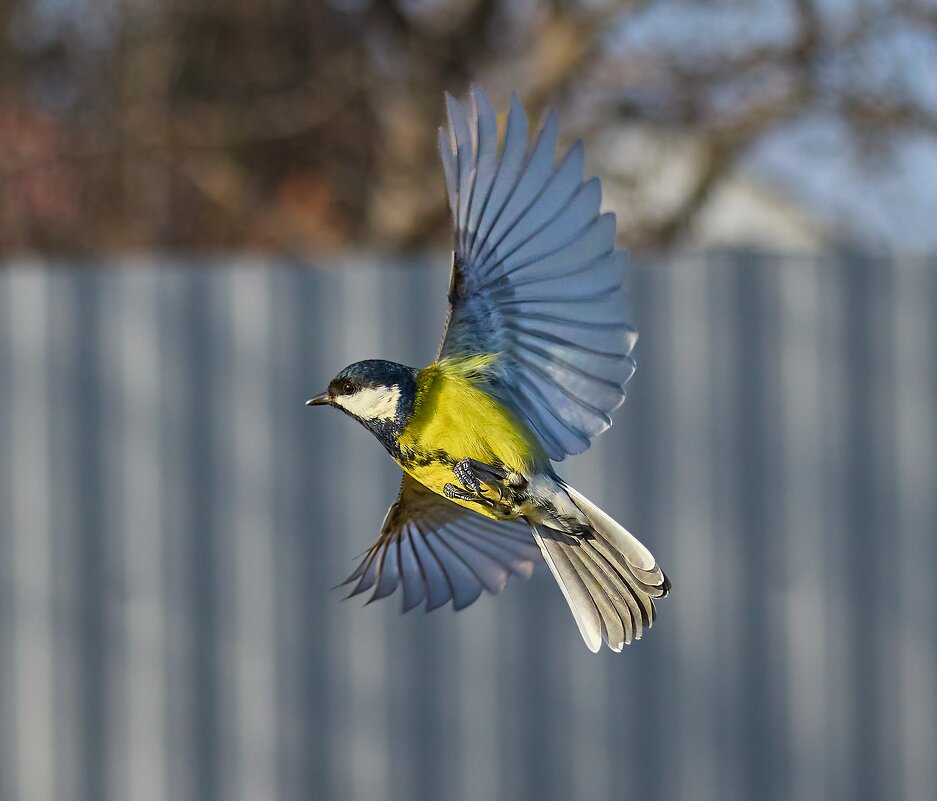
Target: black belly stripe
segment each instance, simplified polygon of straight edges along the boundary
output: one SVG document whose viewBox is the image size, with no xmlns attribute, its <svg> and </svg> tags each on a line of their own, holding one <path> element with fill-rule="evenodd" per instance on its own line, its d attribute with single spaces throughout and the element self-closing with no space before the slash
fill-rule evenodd
<svg viewBox="0 0 937 801">
<path fill-rule="evenodd" d="M 454 466 L 457 461 L 443 450 L 439 449 L 430 451 L 419 451 L 412 449 L 401 450 L 398 458 L 401 464 L 405 467 L 425 467 L 436 463 Z"/>
</svg>

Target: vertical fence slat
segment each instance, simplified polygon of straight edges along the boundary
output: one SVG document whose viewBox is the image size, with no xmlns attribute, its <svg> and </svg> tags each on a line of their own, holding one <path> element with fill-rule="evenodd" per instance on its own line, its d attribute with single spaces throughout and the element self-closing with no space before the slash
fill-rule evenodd
<svg viewBox="0 0 937 801">
<path fill-rule="evenodd" d="M 220 423 L 218 446 L 227 498 L 221 509 L 225 548 L 231 548 L 230 588 L 232 656 L 229 704 L 233 712 L 232 763 L 224 798 L 261 801 L 277 796 L 276 755 L 277 747 L 274 600 L 274 533 L 271 432 L 272 428 L 270 334 L 272 319 L 270 273 L 255 266 L 239 264 L 233 272 L 218 315 L 225 358 L 216 416 Z"/>
<path fill-rule="evenodd" d="M 188 374 L 186 382 L 188 416 L 184 436 L 186 479 L 189 483 L 186 562 L 187 600 L 190 609 L 187 630 L 190 661 L 186 675 L 192 711 L 186 722 L 191 728 L 191 757 L 187 761 L 197 801 L 222 801 L 223 763 L 222 718 L 225 710 L 227 666 L 223 625 L 226 621 L 222 605 L 227 587 L 222 584 L 229 555 L 221 547 L 227 540 L 219 526 L 216 406 L 225 401 L 218 393 L 219 355 L 217 308 L 213 298 L 223 284 L 208 273 L 196 273 L 189 278 L 185 300 L 185 339 L 181 342 L 177 357 L 184 360 Z"/>
<path fill-rule="evenodd" d="M 823 595 L 826 580 L 822 543 L 824 524 L 824 475 L 820 449 L 823 438 L 822 358 L 830 345 L 821 321 L 821 281 L 816 271 L 794 262 L 779 275 L 781 297 L 780 322 L 782 340 L 780 377 L 783 447 L 784 549 L 779 567 L 780 589 L 784 596 L 784 629 L 777 634 L 784 638 L 786 659 L 786 690 L 789 743 L 789 791 L 792 798 L 824 797 L 829 733 L 825 730 L 827 621 L 830 611 Z"/>
<path fill-rule="evenodd" d="M 192 388 L 191 359 L 201 344 L 192 341 L 191 306 L 194 275 L 168 267 L 156 277 L 155 300 L 157 305 L 156 336 L 159 341 L 157 369 L 159 377 L 155 426 L 159 430 L 158 454 L 161 506 L 160 557 L 164 566 L 161 588 L 165 623 L 165 644 L 163 653 L 156 656 L 157 667 L 163 674 L 165 729 L 162 743 L 166 761 L 165 785 L 168 797 L 182 801 L 201 801 L 196 776 L 198 758 L 197 721 L 200 715 L 199 704 L 208 702 L 198 697 L 194 683 L 195 636 L 192 543 L 194 537 L 204 537 L 209 533 L 194 524 L 194 506 L 198 485 L 191 455 L 193 405 L 198 402 Z"/>
<path fill-rule="evenodd" d="M 674 529 L 682 534 L 681 546 L 674 552 L 673 581 L 685 598 L 695 600 L 677 605 L 674 623 L 681 650 L 677 680 L 680 715 L 675 734 L 681 754 L 675 797 L 693 797 L 701 801 L 716 801 L 718 794 L 718 715 L 716 699 L 718 669 L 715 636 L 720 623 L 713 615 L 718 608 L 715 593 L 729 591 L 717 585 L 719 561 L 713 527 L 712 488 L 712 465 L 711 399 L 707 390 L 711 359 L 719 357 L 709 350 L 711 301 L 705 260 L 689 259 L 671 272 L 673 348 L 670 354 L 670 401 L 673 405 L 673 477 Z"/>
<path fill-rule="evenodd" d="M 126 527 L 128 492 L 124 456 L 125 445 L 128 440 L 127 401 L 132 392 L 123 382 L 123 320 L 126 307 L 124 289 L 131 272 L 125 272 L 112 281 L 97 275 L 93 284 L 97 321 L 91 344 L 96 364 L 91 376 L 98 389 L 95 406 L 99 429 L 90 435 L 92 451 L 83 461 L 98 464 L 99 494 L 96 513 L 99 523 L 97 551 L 102 555 L 103 578 L 97 603 L 104 651 L 96 669 L 100 686 L 100 718 L 104 734 L 97 738 L 101 763 L 99 783 L 108 799 L 126 799 L 130 783 L 129 762 L 130 729 L 128 722 L 130 675 L 128 668 L 129 645 L 128 636 L 136 627 L 126 625 L 126 615 L 137 597 L 135 593 L 146 588 L 146 578 L 138 584 L 129 572 L 130 544 L 138 528 L 136 518 Z M 146 319 L 134 320 L 134 329 L 143 329 Z M 159 564 L 147 566 L 158 577 Z M 145 531 L 147 523 L 141 522 L 139 528 Z M 146 462 L 146 456 L 139 454 L 141 461 Z"/>
<path fill-rule="evenodd" d="M 9 739 L 15 746 L 15 798 L 39 801 L 52 801 L 56 796 L 56 712 L 52 702 L 55 694 L 53 670 L 54 646 L 51 497 L 52 493 L 51 436 L 48 409 L 51 393 L 49 306 L 49 287 L 46 273 L 33 266 L 9 275 L 9 313 L 8 332 L 11 356 L 11 458 L 10 499 L 12 575 L 14 624 L 12 642 L 13 691 L 10 718 L 15 733 Z"/>
<path fill-rule="evenodd" d="M 706 392 L 709 409 L 709 464 L 711 505 L 711 535 L 713 567 L 710 609 L 715 622 L 713 638 L 715 669 L 713 692 L 717 712 L 714 735 L 722 747 L 718 750 L 716 793 L 720 801 L 741 801 L 748 797 L 741 785 L 742 764 L 735 756 L 741 749 L 742 708 L 740 701 L 744 670 L 740 660 L 746 646 L 746 630 L 743 624 L 746 606 L 759 600 L 741 594 L 745 588 L 744 574 L 753 568 L 745 561 L 746 553 L 738 547 L 738 526 L 736 493 L 748 491 L 747 481 L 741 487 L 737 477 L 748 473 L 739 465 L 734 433 L 742 413 L 738 404 L 750 402 L 737 391 L 739 332 L 733 315 L 736 272 L 741 269 L 760 273 L 765 267 L 756 261 L 744 259 L 737 263 L 713 256 L 702 267 L 707 279 L 708 327 L 706 334 L 708 378 Z"/>
<path fill-rule="evenodd" d="M 937 494 L 934 490 L 937 476 L 937 426 L 933 412 L 937 404 L 937 362 L 934 345 L 937 340 L 937 263 L 925 264 L 909 260 L 898 266 L 896 294 L 895 362 L 896 468 L 898 475 L 898 521 L 894 544 L 900 573 L 895 624 L 899 629 L 897 675 L 888 677 L 895 686 L 899 728 L 896 771 L 901 778 L 895 797 L 908 801 L 929 796 L 937 785 L 937 686 L 937 646 L 934 634 L 937 629 L 937 596 L 933 574 L 937 558 Z"/>
<path fill-rule="evenodd" d="M 739 566 L 733 587 L 739 610 L 739 629 L 734 635 L 738 643 L 734 698 L 739 712 L 738 739 L 730 750 L 738 776 L 740 798 L 778 799 L 787 797 L 779 745 L 786 741 L 783 722 L 787 706 L 783 700 L 781 663 L 784 650 L 777 613 L 780 588 L 776 565 L 780 564 L 782 512 L 777 496 L 782 495 L 780 413 L 779 305 L 778 276 L 789 268 L 785 263 L 747 258 L 736 261 L 734 272 L 734 309 L 728 313 L 733 341 L 735 372 L 733 389 L 735 416 L 733 428 L 734 471 L 723 479 L 733 484 L 734 516 L 729 547 L 737 549 Z"/>
<path fill-rule="evenodd" d="M 89 457 L 88 470 L 97 472 L 100 466 L 81 448 L 86 434 L 80 430 L 82 412 L 90 406 L 80 379 L 79 320 L 88 306 L 81 307 L 79 296 L 84 275 L 71 282 L 48 281 L 48 306 L 44 323 L 49 331 L 46 358 L 49 379 L 69 388 L 67 393 L 49 392 L 44 404 L 49 426 L 50 487 L 47 503 L 50 516 L 53 626 L 53 700 L 55 739 L 54 767 L 57 796 L 61 798 L 67 789 L 83 801 L 89 792 L 87 777 L 93 770 L 91 747 L 81 736 L 92 695 L 86 697 L 83 685 L 88 680 L 87 639 L 87 599 L 94 591 L 84 585 L 102 579 L 96 569 L 82 581 L 89 562 L 83 560 L 82 539 L 90 533 L 86 514 L 94 515 L 95 509 L 83 495 L 84 458 Z"/>
<path fill-rule="evenodd" d="M 121 431 L 118 459 L 122 478 L 122 497 L 112 499 L 121 521 L 116 535 L 124 539 L 125 560 L 122 581 L 126 602 L 121 615 L 125 676 L 121 739 L 127 761 L 121 787 L 114 790 L 113 797 L 141 801 L 158 801 L 169 796 L 167 789 L 165 652 L 168 644 L 164 614 L 164 561 L 162 533 L 165 527 L 165 503 L 160 466 L 162 428 L 159 401 L 163 380 L 160 370 L 161 348 L 159 333 L 159 275 L 151 272 L 122 276 L 117 304 L 119 317 L 113 345 L 119 382 Z"/>
<path fill-rule="evenodd" d="M 13 540 L 12 493 L 14 464 L 13 451 L 13 385 L 11 313 L 12 299 L 10 273 L 0 272 L 0 798 L 15 798 L 16 763 L 15 712 L 15 639 L 17 628 Z"/>
</svg>

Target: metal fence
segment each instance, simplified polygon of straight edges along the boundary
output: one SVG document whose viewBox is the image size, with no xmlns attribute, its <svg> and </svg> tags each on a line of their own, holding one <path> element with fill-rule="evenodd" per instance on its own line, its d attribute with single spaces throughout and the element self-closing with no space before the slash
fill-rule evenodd
<svg viewBox="0 0 937 801">
<path fill-rule="evenodd" d="M 399 598 L 362 608 L 330 590 L 374 536 L 396 489 L 397 470 L 367 433 L 336 412 L 306 409 L 302 403 L 346 363 L 369 355 L 426 364 L 439 339 L 447 274 L 442 260 L 404 266 L 349 259 L 343 270 L 300 268 L 243 259 L 211 265 L 157 261 L 110 269 L 14 262 L 0 273 L 0 799 L 20 801 L 419 801 L 682 798 L 691 801 L 936 798 L 937 780 L 937 267 L 923 261 L 892 263 L 842 256 L 814 260 L 722 255 L 640 264 L 633 273 L 640 368 L 611 432 L 559 471 L 647 542 L 674 581 L 652 633 L 620 655 L 588 653 L 547 570 L 461 612 L 398 615 Z"/>
</svg>

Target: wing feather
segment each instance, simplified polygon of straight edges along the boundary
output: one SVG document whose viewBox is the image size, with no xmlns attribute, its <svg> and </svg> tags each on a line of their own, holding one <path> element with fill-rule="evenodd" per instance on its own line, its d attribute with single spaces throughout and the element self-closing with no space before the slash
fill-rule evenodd
<svg viewBox="0 0 937 801">
<path fill-rule="evenodd" d="M 476 173 L 471 205 L 469 210 L 466 234 L 477 229 L 478 223 L 487 206 L 498 170 L 498 128 L 497 117 L 486 96 L 476 89 L 471 94 L 472 112 L 477 122 L 476 140 L 477 144 Z M 473 243 L 471 238 L 462 244 L 464 250 L 470 249 Z"/>
<path fill-rule="evenodd" d="M 550 179 L 557 139 L 557 128 L 555 115 L 551 112 L 539 134 L 537 141 L 510 197 L 507 202 L 503 212 L 495 223 L 489 236 L 486 259 L 479 267 L 482 274 L 492 269 L 499 247 L 517 241 L 518 237 L 514 235 L 519 221 L 536 203 L 542 191 Z"/>
<path fill-rule="evenodd" d="M 402 536 L 397 539 L 400 556 L 398 560 L 401 568 L 401 582 L 403 590 L 403 611 L 407 612 L 413 609 L 426 598 L 426 575 L 423 570 L 420 561 L 413 544 L 413 538 L 408 536 Z"/>
<path fill-rule="evenodd" d="M 380 537 L 364 555 L 358 567 L 344 583 L 356 582 L 348 598 L 374 589 L 367 603 L 387 597 L 399 587 L 403 590 L 403 612 L 409 611 L 425 601 L 427 612 L 451 602 L 457 611 L 473 603 L 484 590 L 496 595 L 502 591 L 511 575 L 529 577 L 540 558 L 540 552 L 527 524 L 519 521 L 496 521 L 480 516 L 437 495 L 405 474 L 398 498 L 386 514 Z"/>
<path fill-rule="evenodd" d="M 549 456 L 555 461 L 588 448 L 592 439 L 611 425 L 610 413 L 624 400 L 624 387 L 636 368 L 631 354 L 638 335 L 629 323 L 628 298 L 624 288 L 626 256 L 615 248 L 615 216 L 601 213 L 601 185 L 596 177 L 583 181 L 584 146 L 578 141 L 556 162 L 557 126 L 555 114 L 548 113 L 531 149 L 526 152 L 528 131 L 526 113 L 516 97 L 512 97 L 501 154 L 497 156 L 497 118 L 483 91 L 473 86 L 467 108 L 447 95 L 448 131 L 441 134 L 440 145 L 455 230 L 455 244 L 448 324 L 438 357 L 464 356 L 477 353 L 498 354 L 489 371 L 493 390 L 524 417 L 539 436 Z"/>
<path fill-rule="evenodd" d="M 516 188 L 518 179 L 524 166 L 528 132 L 528 123 L 525 110 L 516 95 L 512 95 L 511 105 L 506 126 L 502 151 L 497 173 L 493 181 L 491 192 L 476 227 L 470 234 L 474 234 L 473 242 L 469 252 L 475 260 L 484 255 L 481 249 L 489 240 L 493 225 L 499 221 L 507 202 Z M 450 203 L 453 196 L 449 193 Z"/>
</svg>

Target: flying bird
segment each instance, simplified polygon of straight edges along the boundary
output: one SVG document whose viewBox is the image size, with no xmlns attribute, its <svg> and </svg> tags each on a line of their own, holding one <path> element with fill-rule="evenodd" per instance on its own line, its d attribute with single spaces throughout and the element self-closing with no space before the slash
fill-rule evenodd
<svg viewBox="0 0 937 801">
<path fill-rule="evenodd" d="M 422 370 L 383 360 L 360 361 L 345 368 L 308 405 L 330 405 L 353 417 L 372 432 L 404 471 L 399 495 L 386 514 L 379 536 L 345 584 L 355 583 L 349 597 L 374 589 L 370 600 L 382 599 L 401 587 L 405 613 L 424 602 L 427 612 L 451 601 L 457 610 L 472 604 L 484 590 L 500 593 L 510 575 L 529 576 L 542 555 L 562 591 L 588 648 L 596 653 L 604 640 L 614 652 L 641 636 L 655 619 L 655 600 L 667 595 L 671 585 L 649 550 L 624 528 L 557 475 L 552 463 L 587 450 L 593 438 L 611 426 L 610 414 L 625 398 L 624 387 L 636 369 L 632 353 L 638 334 L 629 322 L 624 286 L 626 253 L 615 249 L 615 216 L 600 212 L 601 190 L 598 178 L 583 180 L 583 145 L 578 141 L 557 161 L 557 120 L 551 110 L 529 148 L 527 112 L 513 95 L 499 152 L 499 121 L 485 93 L 473 86 L 465 105 L 446 95 L 448 126 L 439 130 L 439 143 L 454 231 L 448 320 L 435 362 Z"/>
</svg>

